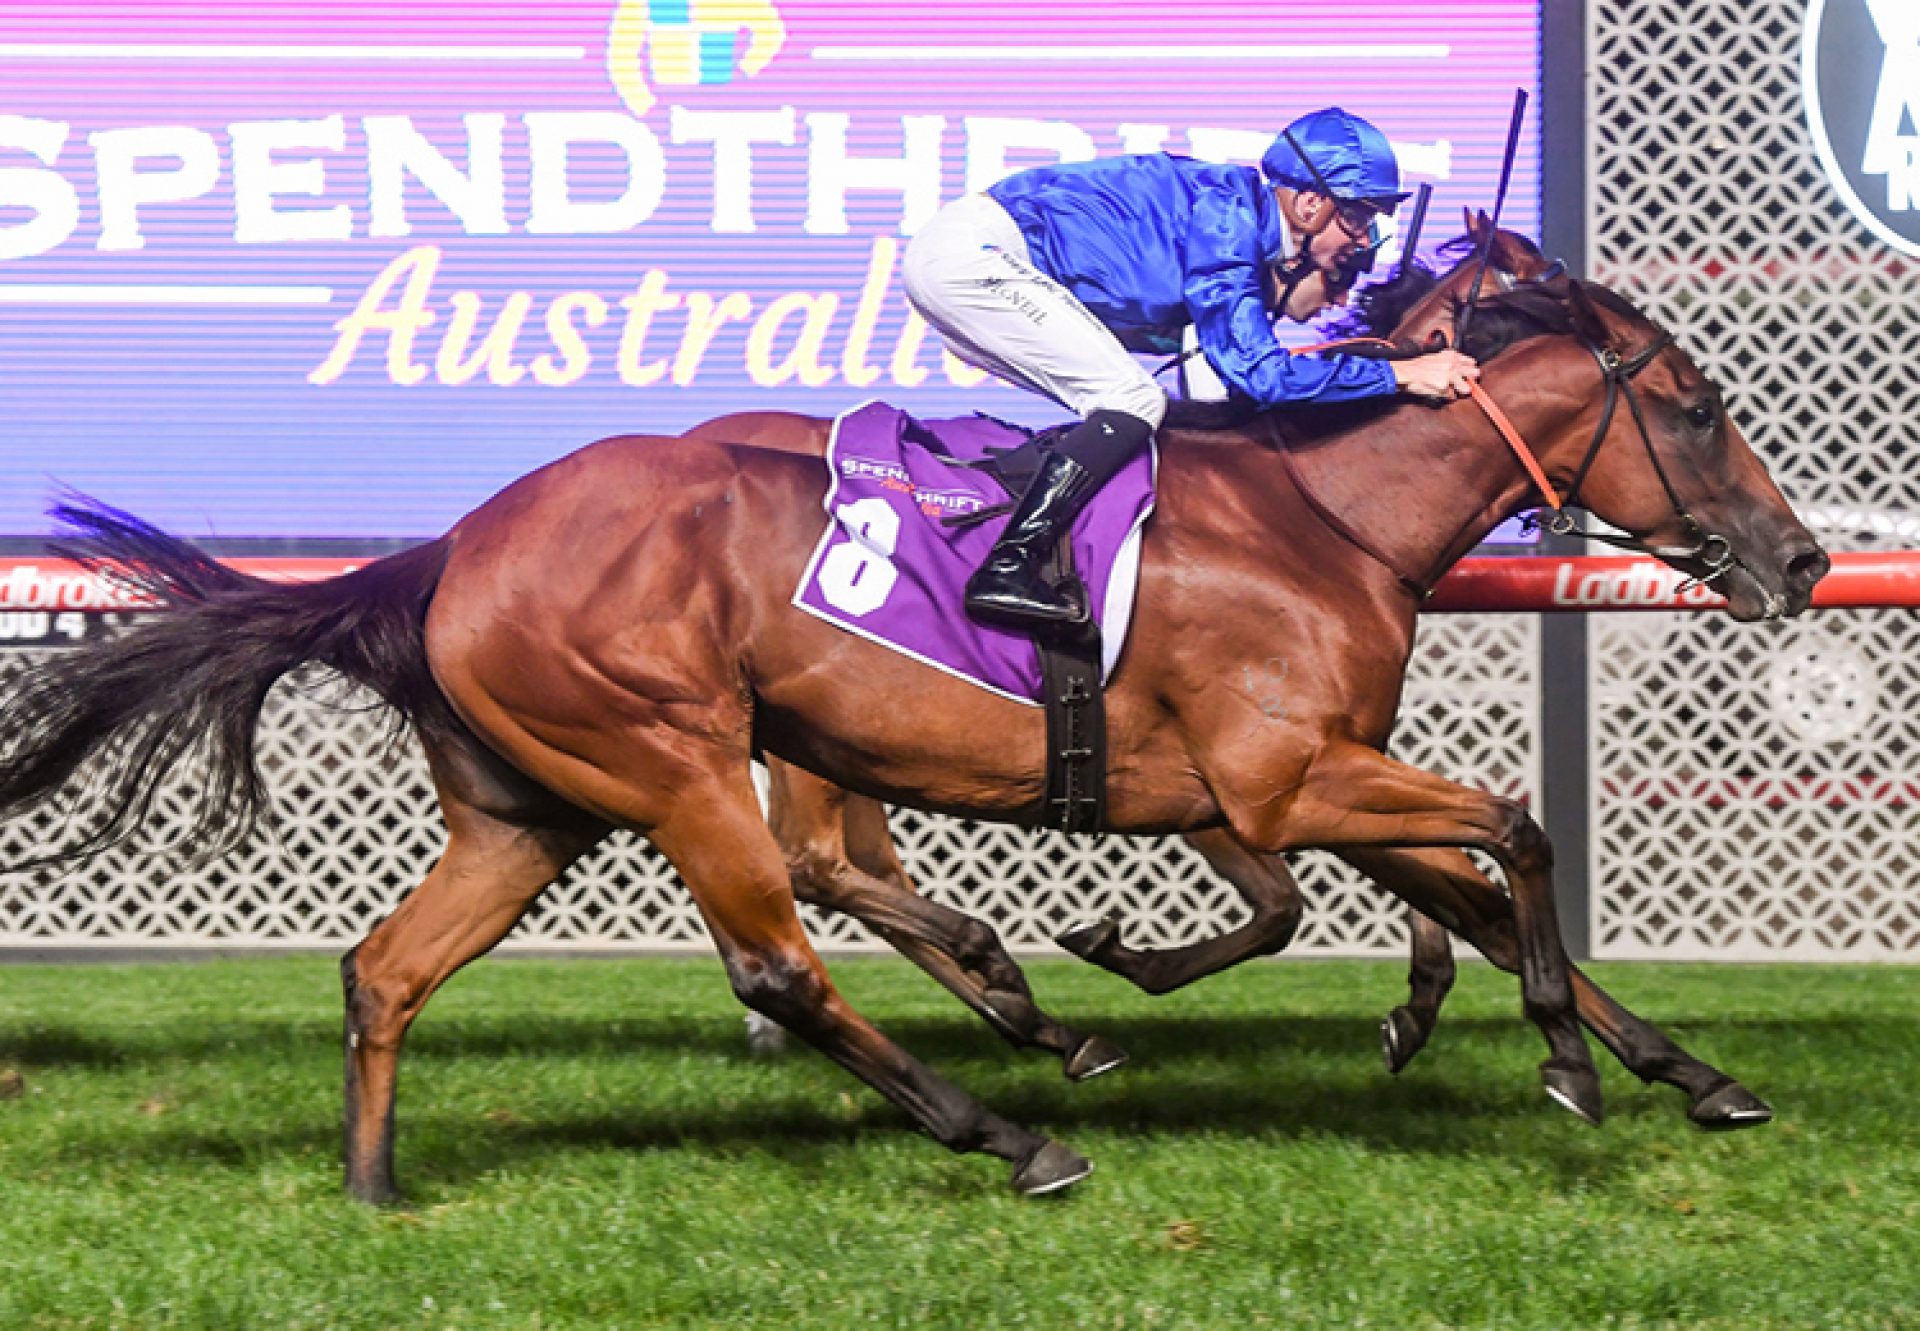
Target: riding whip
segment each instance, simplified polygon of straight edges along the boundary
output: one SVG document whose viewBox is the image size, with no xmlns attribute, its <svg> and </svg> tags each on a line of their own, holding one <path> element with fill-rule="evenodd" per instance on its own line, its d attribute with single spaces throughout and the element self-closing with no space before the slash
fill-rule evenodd
<svg viewBox="0 0 1920 1331">
<path fill-rule="evenodd" d="M 1460 346 L 1470 325 L 1475 304 L 1478 300 L 1510 182 L 1519 144 L 1519 137 L 1529 93 L 1523 88 L 1516 89 L 1500 179 L 1490 223 L 1479 244 L 1476 255 L 1476 269 L 1472 286 L 1456 321 L 1455 345 Z"/>
</svg>

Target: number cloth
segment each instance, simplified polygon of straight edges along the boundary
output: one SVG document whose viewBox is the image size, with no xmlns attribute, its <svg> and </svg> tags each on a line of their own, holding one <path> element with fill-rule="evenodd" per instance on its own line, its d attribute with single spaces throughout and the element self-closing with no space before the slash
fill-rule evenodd
<svg viewBox="0 0 1920 1331">
<path fill-rule="evenodd" d="M 987 472 L 953 465 L 947 458 L 973 462 L 1026 441 L 1020 429 L 980 416 L 921 422 L 884 403 L 869 403 L 836 418 L 826 458 L 832 475 L 824 501 L 829 520 L 795 592 L 794 606 L 1002 696 L 1033 704 L 1041 695 L 1040 661 L 1031 639 L 1019 633 L 974 623 L 964 612 L 962 588 L 1005 524 L 1001 517 L 956 529 L 942 521 L 1006 502 L 1006 494 Z M 1153 508 L 1157 452 L 1151 447 L 1125 464 L 1074 523 L 1071 536 L 1075 562 L 1103 637 L 1102 678 L 1110 675 L 1120 655 L 1133 605 L 1142 529 Z M 948 458 L 927 446 L 932 436 Z"/>
</svg>

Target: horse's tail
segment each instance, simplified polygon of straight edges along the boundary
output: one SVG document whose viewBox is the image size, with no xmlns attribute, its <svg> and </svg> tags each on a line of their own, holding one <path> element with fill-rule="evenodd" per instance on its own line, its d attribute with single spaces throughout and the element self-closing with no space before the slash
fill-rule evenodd
<svg viewBox="0 0 1920 1331">
<path fill-rule="evenodd" d="M 0 819 L 46 804 L 93 758 L 104 769 L 73 793 L 90 807 L 68 816 L 67 842 L 14 869 L 84 859 L 127 839 L 149 814 L 160 782 L 187 758 L 205 763 L 189 840 L 214 854 L 238 841 L 252 827 L 263 803 L 263 782 L 253 754 L 257 720 L 274 681 L 303 663 L 320 662 L 377 694 L 405 723 L 430 734 L 460 727 L 427 668 L 423 618 L 448 556 L 445 539 L 379 560 L 345 576 L 307 584 L 271 583 L 229 569 L 189 545 L 129 515 L 78 497 L 53 511 L 72 535 L 54 549 L 159 602 L 167 610 L 119 636 L 56 653 L 0 701 Z"/>
</svg>

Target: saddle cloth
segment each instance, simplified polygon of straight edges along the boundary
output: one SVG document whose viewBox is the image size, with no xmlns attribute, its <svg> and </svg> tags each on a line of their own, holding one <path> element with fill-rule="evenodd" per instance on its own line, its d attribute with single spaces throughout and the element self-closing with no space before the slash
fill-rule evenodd
<svg viewBox="0 0 1920 1331">
<path fill-rule="evenodd" d="M 1006 522 L 1002 516 L 954 528 L 942 520 L 1006 502 L 1007 494 L 986 470 L 957 464 L 976 463 L 1026 442 L 1026 431 L 983 416 L 923 422 L 877 401 L 851 410 L 835 419 L 827 455 L 830 477 L 824 503 L 829 519 L 791 602 L 811 614 L 1004 697 L 1036 705 L 1043 692 L 1035 642 L 1019 632 L 974 623 L 964 610 L 964 582 L 986 556 Z M 1124 644 L 1136 587 L 1142 529 L 1153 508 L 1157 452 L 1151 449 L 1127 464 L 1090 503 L 1072 527 L 1073 558 L 1102 638 L 1102 680 L 1110 676 Z"/>
</svg>

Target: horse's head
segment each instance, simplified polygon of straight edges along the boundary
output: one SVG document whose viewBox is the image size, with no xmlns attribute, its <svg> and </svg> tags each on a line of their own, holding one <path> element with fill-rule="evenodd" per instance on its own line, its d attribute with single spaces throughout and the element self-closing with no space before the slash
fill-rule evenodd
<svg viewBox="0 0 1920 1331">
<path fill-rule="evenodd" d="M 1483 245 L 1487 247 L 1489 280 L 1493 282 L 1496 290 L 1506 290 L 1521 282 L 1542 280 L 1564 267 L 1557 261 L 1548 259 L 1538 245 L 1520 233 L 1495 226 L 1490 216 L 1483 210 L 1464 209 L 1466 233 L 1442 248 L 1443 253 L 1458 254 L 1461 260 L 1443 281 L 1456 288 L 1451 293 L 1463 298 L 1471 285 L 1473 268 L 1470 259 Z"/>
<path fill-rule="evenodd" d="M 1585 405 L 1545 459 L 1569 506 L 1577 504 L 1634 537 L 1642 548 L 1726 595 L 1733 618 L 1745 621 L 1796 616 L 1810 604 L 1812 589 L 1827 570 L 1830 560 L 1791 509 L 1727 412 L 1721 392 L 1669 335 L 1607 288 L 1573 281 L 1523 289 L 1487 303 L 1492 308 L 1532 305 L 1534 317 L 1559 310 L 1553 331 L 1570 333 L 1583 350 L 1578 356 L 1561 355 L 1535 379 L 1536 391 L 1573 395 Z"/>
</svg>

